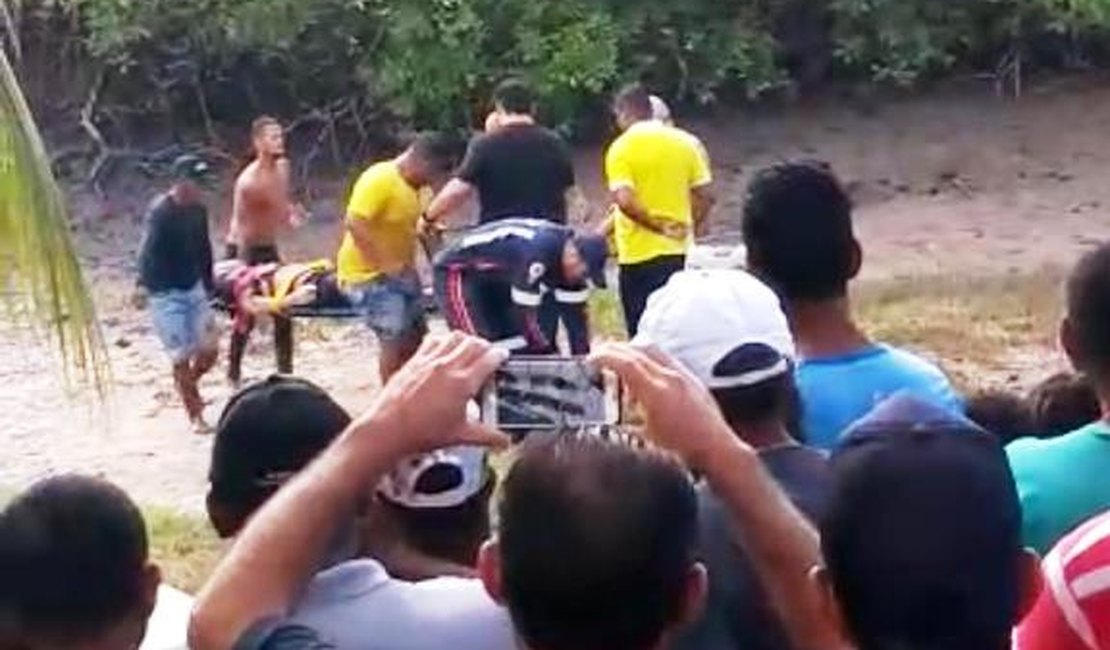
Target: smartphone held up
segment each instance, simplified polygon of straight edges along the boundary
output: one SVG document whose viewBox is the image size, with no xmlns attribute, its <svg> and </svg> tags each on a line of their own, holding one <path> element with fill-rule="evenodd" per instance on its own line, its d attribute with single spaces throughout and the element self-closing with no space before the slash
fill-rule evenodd
<svg viewBox="0 0 1110 650">
<path fill-rule="evenodd" d="M 482 421 L 514 435 L 530 431 L 547 431 L 615 426 L 621 419 L 621 393 L 619 381 L 613 373 L 592 367 L 583 358 L 551 357 L 512 357 L 500 367 L 481 394 L 481 413 Z"/>
</svg>

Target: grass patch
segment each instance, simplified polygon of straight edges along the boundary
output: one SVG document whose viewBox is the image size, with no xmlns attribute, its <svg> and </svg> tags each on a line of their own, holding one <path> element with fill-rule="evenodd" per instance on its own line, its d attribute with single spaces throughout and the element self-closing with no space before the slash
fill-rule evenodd
<svg viewBox="0 0 1110 650">
<path fill-rule="evenodd" d="M 627 338 L 627 328 L 624 320 L 623 309 L 617 292 L 612 289 L 592 291 L 588 307 L 588 314 L 590 326 L 595 336 L 610 340 L 623 340 Z"/>
<path fill-rule="evenodd" d="M 144 508 L 144 515 L 149 531 L 152 561 L 161 568 L 163 579 L 166 583 L 190 593 L 195 593 L 210 575 L 224 552 L 224 544 L 217 537 L 206 519 L 161 508 Z"/>
<path fill-rule="evenodd" d="M 160 567 L 164 582 L 190 593 L 195 593 L 210 575 L 225 551 L 225 546 L 211 528 L 206 518 L 183 514 L 171 509 L 149 507 L 141 509 L 147 527 L 151 561 Z M 4 507 L 18 492 L 0 488 L 0 508 Z"/>
<path fill-rule="evenodd" d="M 976 387 L 982 384 L 981 372 L 999 369 L 1016 356 L 1034 349 L 1042 351 L 1053 348 L 1063 307 L 1061 287 L 1065 272 L 1056 268 L 1047 268 L 1028 274 L 987 277 L 925 277 L 861 283 L 854 293 L 855 307 L 861 323 L 876 339 L 912 348 L 941 363 L 961 387 Z"/>
<path fill-rule="evenodd" d="M 962 389 L 984 385 L 983 375 L 1002 368 L 1016 356 L 1033 349 L 1042 350 L 1053 348 L 1062 307 L 1061 286 L 1066 272 L 1060 267 L 1047 267 L 1029 273 L 982 277 L 926 276 L 859 282 L 853 289 L 854 309 L 862 325 L 875 339 L 911 348 L 940 363 Z M 590 305 L 591 326 L 601 338 L 622 340 L 626 337 L 622 310 L 617 293 L 612 290 L 594 292 Z"/>
</svg>

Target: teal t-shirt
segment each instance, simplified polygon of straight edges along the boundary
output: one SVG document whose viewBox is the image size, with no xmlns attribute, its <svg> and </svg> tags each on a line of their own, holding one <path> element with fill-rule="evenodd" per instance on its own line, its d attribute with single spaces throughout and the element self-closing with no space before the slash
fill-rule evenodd
<svg viewBox="0 0 1110 650">
<path fill-rule="evenodd" d="M 1110 426 L 1105 422 L 1097 422 L 1060 437 L 1045 440 L 1026 438 L 1011 443 L 1006 449 L 1017 486 L 1023 510 L 1023 537 L 1026 544 L 1043 554 L 1073 528 L 1110 507 Z"/>
<path fill-rule="evenodd" d="M 869 413 L 878 404 L 895 394 L 904 393 L 960 414 L 964 412 L 964 403 L 941 370 L 931 363 L 909 352 L 883 344 L 874 344 L 844 355 L 803 359 L 796 369 L 796 379 L 802 406 L 802 431 L 808 444 L 826 450 L 834 449 L 846 428 Z"/>
</svg>

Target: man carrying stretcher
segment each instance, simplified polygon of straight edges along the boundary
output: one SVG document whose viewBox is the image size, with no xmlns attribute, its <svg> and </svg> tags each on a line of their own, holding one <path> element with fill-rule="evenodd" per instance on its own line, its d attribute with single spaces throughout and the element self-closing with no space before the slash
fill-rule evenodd
<svg viewBox="0 0 1110 650">
<path fill-rule="evenodd" d="M 292 308 L 303 307 L 321 311 L 351 309 L 351 304 L 339 289 L 334 266 L 327 260 L 319 260 L 303 263 L 270 263 L 251 266 L 239 260 L 226 260 L 216 264 L 214 270 L 215 297 L 230 311 L 233 322 L 227 379 L 236 386 L 241 382 L 241 366 L 246 345 L 259 317 L 270 317 L 276 319 L 287 319 Z M 292 359 L 292 348 L 287 355 Z"/>
</svg>

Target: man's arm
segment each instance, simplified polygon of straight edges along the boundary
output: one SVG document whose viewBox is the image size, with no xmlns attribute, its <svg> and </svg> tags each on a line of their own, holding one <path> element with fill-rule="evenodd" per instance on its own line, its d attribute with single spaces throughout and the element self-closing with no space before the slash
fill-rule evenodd
<svg viewBox="0 0 1110 650">
<path fill-rule="evenodd" d="M 678 363 L 655 348 L 638 348 L 625 344 L 608 344 L 593 355 L 594 362 L 617 373 L 646 414 L 646 435 L 657 445 L 678 453 L 693 470 L 703 473 L 714 492 L 722 499 L 741 532 L 741 541 L 795 646 L 807 650 L 826 650 L 847 647 L 825 614 L 817 587 L 808 577 L 811 569 L 822 564 L 818 535 L 769 475 L 755 451 L 737 437 L 725 421 L 710 393 Z"/>
<path fill-rule="evenodd" d="M 583 227 L 590 222 L 592 214 L 592 207 L 581 190 L 576 186 L 571 186 L 564 192 L 564 202 L 566 214 L 566 223 L 571 226 L 577 228 Z"/>
<path fill-rule="evenodd" d="M 588 307 L 589 287 L 583 287 L 571 290 L 556 290 L 556 298 L 561 319 L 566 328 L 572 354 L 579 356 L 588 354 L 590 350 L 590 339 L 588 323 Z"/>
<path fill-rule="evenodd" d="M 241 221 L 243 217 L 243 213 L 245 201 L 245 185 L 242 172 L 234 184 L 233 193 L 232 210 L 225 238 L 225 244 L 234 245 L 241 245 L 240 236 Z"/>
<path fill-rule="evenodd" d="M 712 184 L 707 184 L 695 187 L 691 189 L 691 203 L 695 234 L 703 234 L 704 230 L 708 223 L 708 217 L 713 207 L 716 203 L 716 196 L 712 189 Z"/>
<path fill-rule="evenodd" d="M 442 226 L 444 220 L 457 211 L 477 192 L 486 158 L 486 137 L 478 136 L 469 143 L 466 154 L 456 174 L 435 197 L 425 212 L 425 220 L 421 227 Z"/>
<path fill-rule="evenodd" d="M 533 258 L 528 262 L 520 265 L 513 278 L 510 292 L 512 301 L 517 311 L 523 329 L 521 333 L 527 341 L 529 348 L 537 352 L 549 350 L 555 342 L 548 340 L 540 324 L 539 311 L 544 296 L 540 284 L 548 269 L 543 262 Z"/>
<path fill-rule="evenodd" d="M 291 179 L 291 164 L 288 158 L 282 158 L 277 161 L 277 168 L 279 183 L 279 193 L 286 205 L 283 211 L 287 216 L 287 224 L 295 229 L 303 225 L 307 217 L 304 207 L 298 202 L 294 200 Z"/>
<path fill-rule="evenodd" d="M 467 422 L 465 406 L 508 355 L 486 342 L 457 333 L 441 337 L 429 337 L 410 362 L 386 384 L 375 403 L 336 440 L 319 458 L 286 485 L 252 518 L 197 598 L 190 624 L 190 648 L 197 650 L 228 650 L 258 622 L 286 617 L 298 593 L 311 578 L 340 524 L 354 515 L 357 502 L 401 458 L 454 445 L 503 446 L 507 441 L 502 435 L 478 423 Z"/>
<path fill-rule="evenodd" d="M 612 206 L 609 211 L 605 216 L 596 229 L 596 234 L 609 240 L 613 237 L 615 230 L 615 216 L 612 211 Z"/>
<path fill-rule="evenodd" d="M 663 223 L 653 217 L 640 200 L 635 190 L 635 184 L 632 169 L 619 139 L 610 148 L 606 155 L 605 164 L 606 175 L 612 203 L 616 205 L 624 216 L 647 230 L 669 237 L 679 233 L 667 233 Z M 687 236 L 683 233 L 679 239 L 683 239 Z"/>
<path fill-rule="evenodd" d="M 706 226 L 709 215 L 716 201 L 712 188 L 713 177 L 708 153 L 702 142 L 690 133 L 690 158 L 691 198 L 692 216 L 695 234 L 701 234 Z"/>
<path fill-rule="evenodd" d="M 651 215 L 639 200 L 633 188 L 629 186 L 621 186 L 611 191 L 611 199 L 620 209 L 621 213 L 644 228 L 660 235 L 677 240 L 686 240 L 690 231 L 686 225 L 673 220 L 661 219 Z"/>
<path fill-rule="evenodd" d="M 387 274 L 394 273 L 401 269 L 391 268 L 392 264 L 386 260 L 390 258 L 380 250 L 375 240 L 372 224 L 377 216 L 364 217 L 360 215 L 349 214 L 346 220 L 346 226 L 356 247 L 365 261 Z"/>
<path fill-rule="evenodd" d="M 656 224 L 648 211 L 640 202 L 632 186 L 624 185 L 611 190 L 611 200 L 626 217 L 647 229 L 662 235 L 662 229 Z"/>
<path fill-rule="evenodd" d="M 458 211 L 476 192 L 475 186 L 459 178 L 452 178 L 432 201 L 425 213 L 425 220 L 432 224 L 439 224 L 450 215 Z"/>
<path fill-rule="evenodd" d="M 518 312 L 523 329 L 521 334 L 525 339 L 530 349 L 535 352 L 544 352 L 551 349 L 553 343 L 547 339 L 540 324 L 539 315 L 539 302 L 532 303 L 532 299 L 516 293 L 516 289 L 514 288 L 513 302 Z"/>
<path fill-rule="evenodd" d="M 213 271 L 213 262 L 212 245 L 210 237 L 207 210 L 204 210 L 198 231 L 196 244 L 199 248 L 198 269 L 204 287 L 209 296 L 213 296 L 215 287 Z"/>
<path fill-rule="evenodd" d="M 138 287 L 146 288 L 149 261 L 157 252 L 161 226 L 160 221 L 156 217 L 156 213 L 149 210 L 144 219 L 144 229 L 137 259 L 137 279 L 136 283 Z"/>
</svg>

